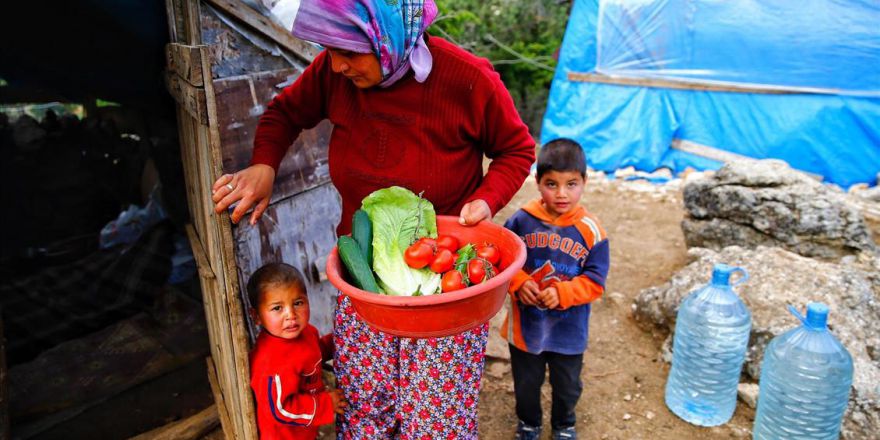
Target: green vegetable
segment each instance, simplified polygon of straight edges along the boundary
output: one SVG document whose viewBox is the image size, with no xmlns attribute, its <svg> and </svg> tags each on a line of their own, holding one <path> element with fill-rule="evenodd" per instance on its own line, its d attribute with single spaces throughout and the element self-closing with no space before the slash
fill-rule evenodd
<svg viewBox="0 0 880 440">
<path fill-rule="evenodd" d="M 372 271 L 364 258 L 360 248 L 354 239 L 348 236 L 341 236 L 338 240 L 337 245 L 339 255 L 348 272 L 351 276 L 354 285 L 364 290 L 377 293 L 381 292 L 377 284 Z"/>
<path fill-rule="evenodd" d="M 427 269 L 412 269 L 404 262 L 404 253 L 407 247 L 423 236 L 437 237 L 436 216 L 432 204 L 406 189 L 396 186 L 375 191 L 363 200 L 362 208 L 368 214 L 373 226 L 373 268 L 378 278 L 379 285 L 388 295 L 409 296 L 416 294 L 429 295 L 439 292 L 440 276 Z"/>
<path fill-rule="evenodd" d="M 474 245 L 470 243 L 460 248 L 457 252 L 459 256 L 455 262 L 454 269 L 460 272 L 463 276 L 465 280 L 469 279 L 467 270 L 468 264 L 471 260 L 477 256 L 476 251 Z"/>
<path fill-rule="evenodd" d="M 365 211 L 359 209 L 353 214 L 352 227 L 352 236 L 359 246 L 365 258 L 368 265 L 372 266 L 372 225 L 368 215 Z"/>
</svg>

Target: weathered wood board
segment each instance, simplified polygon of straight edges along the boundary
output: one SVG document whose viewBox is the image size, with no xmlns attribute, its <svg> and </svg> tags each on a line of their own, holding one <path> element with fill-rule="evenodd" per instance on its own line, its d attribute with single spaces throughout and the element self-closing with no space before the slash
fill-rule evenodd
<svg viewBox="0 0 880 440">
<path fill-rule="evenodd" d="M 323 274 L 324 260 L 335 243 L 335 228 L 341 211 L 338 196 L 329 181 L 327 147 L 332 126 L 326 121 L 303 133 L 290 149 L 279 170 L 270 207 L 257 226 L 232 226 L 227 213 L 214 214 L 210 191 L 213 181 L 224 172 L 235 172 L 249 164 L 256 124 L 267 103 L 298 76 L 317 52 L 249 8 L 241 0 L 166 0 L 172 43 L 167 52 L 169 89 L 178 101 L 178 123 L 192 224 L 188 232 L 198 266 L 211 345 L 208 372 L 224 434 L 231 439 L 256 439 L 254 404 L 249 387 L 248 336 L 254 329 L 247 321 L 247 303 L 243 288 L 250 273 L 268 261 L 283 261 L 298 267 L 305 275 L 312 304 L 312 321 L 323 333 L 332 329 L 332 311 L 335 306 L 336 290 L 329 286 Z"/>
</svg>

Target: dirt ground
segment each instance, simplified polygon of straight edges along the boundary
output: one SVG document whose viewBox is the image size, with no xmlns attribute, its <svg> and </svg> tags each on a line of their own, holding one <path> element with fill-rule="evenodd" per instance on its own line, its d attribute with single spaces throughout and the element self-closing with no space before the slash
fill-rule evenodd
<svg viewBox="0 0 880 440">
<path fill-rule="evenodd" d="M 733 420 L 721 427 L 703 428 L 691 425 L 678 418 L 665 407 L 663 396 L 669 366 L 660 360 L 660 347 L 665 335 L 654 335 L 641 329 L 631 316 L 631 303 L 641 289 L 664 283 L 686 263 L 686 248 L 680 225 L 684 213 L 679 191 L 665 196 L 623 189 L 616 185 L 588 185 L 581 200 L 588 209 L 599 217 L 609 236 L 611 248 L 611 266 L 604 299 L 594 306 L 591 318 L 590 339 L 582 375 L 584 391 L 579 404 L 577 428 L 580 438 L 620 440 L 655 439 L 705 439 L 744 438 L 749 436 L 755 412 L 739 401 Z M 516 425 L 512 378 L 506 361 L 489 359 L 485 371 L 503 372 L 500 378 L 485 373 L 479 406 L 480 437 L 487 440 L 512 439 Z M 501 222 L 524 203 L 538 195 L 534 180 L 530 178 L 507 208 L 495 218 Z M 546 381 L 543 391 L 544 423 L 544 438 L 549 438 L 550 387 Z M 607 295 L 615 292 L 624 295 L 619 303 L 609 300 Z"/>
</svg>

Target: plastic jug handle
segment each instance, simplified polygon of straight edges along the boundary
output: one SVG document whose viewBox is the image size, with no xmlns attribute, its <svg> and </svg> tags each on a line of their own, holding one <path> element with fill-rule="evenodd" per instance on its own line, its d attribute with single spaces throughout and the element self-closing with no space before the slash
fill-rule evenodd
<svg viewBox="0 0 880 440">
<path fill-rule="evenodd" d="M 786 307 L 788 307 L 789 312 L 797 318 L 802 324 L 806 324 L 806 318 L 792 305 L 790 304 Z"/>
<path fill-rule="evenodd" d="M 731 288 L 745 282 L 749 279 L 749 275 L 747 271 L 743 268 L 739 267 L 736 267 L 731 270 L 731 275 L 739 271 L 742 275 L 739 280 L 738 280 L 734 283 L 731 284 Z"/>
</svg>

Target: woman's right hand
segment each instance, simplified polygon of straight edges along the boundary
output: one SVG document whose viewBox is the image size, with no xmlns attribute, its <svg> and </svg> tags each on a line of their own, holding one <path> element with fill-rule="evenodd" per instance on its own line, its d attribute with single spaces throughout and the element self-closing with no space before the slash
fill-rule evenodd
<svg viewBox="0 0 880 440">
<path fill-rule="evenodd" d="M 269 205 L 275 176 L 275 171 L 271 166 L 263 164 L 256 164 L 234 174 L 225 174 L 216 180 L 212 187 L 212 199 L 215 204 L 215 212 L 220 213 L 229 208 L 233 203 L 238 202 L 230 216 L 233 223 L 237 224 L 249 209 L 254 208 L 249 221 L 251 225 L 255 224 Z"/>
</svg>

